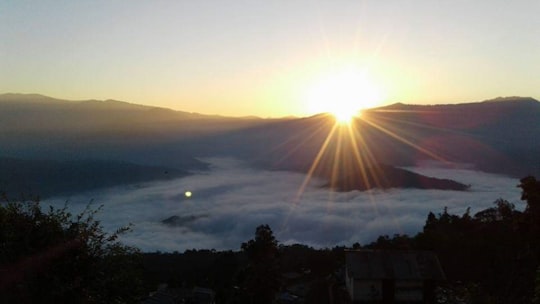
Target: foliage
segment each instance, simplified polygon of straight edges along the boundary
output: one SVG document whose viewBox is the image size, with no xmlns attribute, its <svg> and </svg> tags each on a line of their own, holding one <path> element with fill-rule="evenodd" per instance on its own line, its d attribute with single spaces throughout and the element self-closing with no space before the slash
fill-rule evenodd
<svg viewBox="0 0 540 304">
<path fill-rule="evenodd" d="M 241 249 L 248 256 L 249 264 L 240 279 L 243 286 L 246 292 L 246 296 L 244 302 L 251 303 L 271 303 L 274 299 L 275 294 L 279 289 L 280 285 L 279 281 L 278 260 L 278 243 L 273 234 L 271 228 L 267 225 L 261 225 L 256 228 L 255 238 L 241 245 Z"/>
<path fill-rule="evenodd" d="M 245 252 L 252 261 L 257 263 L 261 262 L 263 263 L 268 261 L 274 259 L 277 254 L 278 250 L 278 245 L 277 241 L 273 235 L 271 228 L 267 225 L 261 225 L 256 228 L 255 239 L 249 240 L 248 242 L 241 245 L 241 249 Z"/>
<path fill-rule="evenodd" d="M 532 302 L 534 304 L 540 304 L 540 267 L 538 267 L 536 273 L 535 287 L 534 296 Z"/>
<path fill-rule="evenodd" d="M 539 207 L 540 203 L 540 183 L 533 177 L 525 177 L 518 186 L 523 189 L 521 198 L 528 204 L 523 212 L 516 210 L 514 204 L 502 199 L 495 200 L 493 207 L 481 211 L 471 216 L 468 211 L 461 216 L 448 214 L 447 208 L 436 217 L 433 213 L 429 213 L 423 232 L 418 234 L 412 241 L 416 248 L 436 251 L 443 266 L 449 281 L 460 281 L 476 288 L 461 289 L 467 291 L 471 303 L 486 303 L 488 298 L 495 303 L 531 303 L 535 289 L 535 270 L 539 267 L 540 247 Z"/>
<path fill-rule="evenodd" d="M 35 303 L 40 302 L 55 303 L 129 303 L 138 301 L 143 291 L 142 284 L 140 256 L 137 249 L 122 245 L 118 240 L 119 235 L 128 231 L 130 227 L 124 227 L 112 234 L 105 233 L 95 217 L 99 209 L 93 210 L 89 208 L 74 217 L 68 212 L 66 207 L 59 209 L 50 208 L 44 212 L 38 201 L 10 201 L 6 199 L 0 206 L 0 303 Z"/>
<path fill-rule="evenodd" d="M 446 207 L 437 215 L 432 212 L 428 214 L 423 231 L 412 237 L 396 233 L 393 237 L 386 235 L 381 236 L 374 242 L 364 248 L 396 250 L 431 250 L 436 252 L 449 282 L 438 289 L 439 303 L 532 303 L 540 303 L 540 182 L 531 176 L 521 179 L 519 186 L 522 190 L 521 199 L 527 202 L 524 212 L 516 210 L 515 205 L 503 199 L 495 200 L 494 206 L 478 212 L 472 216 L 469 208 L 461 215 L 451 214 Z M 356 248 L 361 246 L 356 244 Z"/>
<path fill-rule="evenodd" d="M 387 250 L 408 250 L 412 249 L 412 240 L 409 236 L 401 234 L 396 234 L 391 238 L 387 235 L 379 236 L 375 242 L 366 246 L 366 248 L 373 248 Z M 353 248 L 354 250 L 354 245 Z"/>
<path fill-rule="evenodd" d="M 518 187 L 522 188 L 522 195 L 521 199 L 527 201 L 527 210 L 532 213 L 536 215 L 540 215 L 540 181 L 536 180 L 536 178 L 532 176 L 528 176 L 520 180 L 521 182 Z"/>
</svg>

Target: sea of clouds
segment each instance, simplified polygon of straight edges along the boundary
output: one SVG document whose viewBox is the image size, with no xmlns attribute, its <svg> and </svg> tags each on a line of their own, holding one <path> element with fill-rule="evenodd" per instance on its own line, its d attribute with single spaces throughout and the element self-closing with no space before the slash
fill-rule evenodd
<svg viewBox="0 0 540 304">
<path fill-rule="evenodd" d="M 333 192 L 320 187 L 325 181 L 313 180 L 299 196 L 299 190 L 305 179 L 305 174 L 277 171 L 266 171 L 250 168 L 239 160 L 216 158 L 204 160 L 212 164 L 210 171 L 198 173 L 188 177 L 167 181 L 118 187 L 66 197 L 50 199 L 42 203 L 61 207 L 68 201 L 68 208 L 74 213 L 81 212 L 92 200 L 92 206 L 104 205 L 97 217 L 108 232 L 132 222 L 133 230 L 120 239 L 126 244 L 135 246 L 144 251 L 182 251 L 189 249 L 239 250 L 241 243 L 253 238 L 256 226 L 263 224 L 269 224 L 279 242 L 285 244 L 300 243 L 318 248 L 340 245 L 351 245 L 356 242 L 367 244 L 383 234 L 393 235 L 397 233 L 413 235 L 421 231 L 429 212 L 441 213 L 446 205 L 450 213 L 462 215 L 469 206 L 472 214 L 480 210 L 493 206 L 493 202 L 500 197 L 515 204 L 518 209 L 524 209 L 524 203 L 520 201 L 519 179 L 464 169 L 451 169 L 433 165 L 416 167 L 407 169 L 432 177 L 449 178 L 472 186 L 465 192 L 436 190 L 400 189 L 342 192 Z M 176 215 L 168 225 L 161 221 Z M 186 191 L 192 191 L 192 197 L 185 197 Z"/>
</svg>

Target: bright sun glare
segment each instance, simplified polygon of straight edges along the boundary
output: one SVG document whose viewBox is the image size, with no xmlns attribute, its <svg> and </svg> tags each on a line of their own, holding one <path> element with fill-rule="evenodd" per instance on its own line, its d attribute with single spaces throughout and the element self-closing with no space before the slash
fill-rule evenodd
<svg viewBox="0 0 540 304">
<path fill-rule="evenodd" d="M 348 67 L 334 71 L 316 79 L 307 89 L 305 95 L 305 102 L 310 113 L 316 113 L 327 112 L 332 114 L 340 123 L 348 123 L 364 109 L 375 106 L 382 102 L 383 98 L 379 87 L 374 83 L 370 79 L 367 71 L 359 69 L 355 67 Z"/>
</svg>

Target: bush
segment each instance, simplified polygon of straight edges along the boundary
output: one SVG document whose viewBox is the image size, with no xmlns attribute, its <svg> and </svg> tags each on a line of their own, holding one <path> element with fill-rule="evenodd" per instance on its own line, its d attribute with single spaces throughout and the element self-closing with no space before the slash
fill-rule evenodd
<svg viewBox="0 0 540 304">
<path fill-rule="evenodd" d="M 143 292 L 141 259 L 139 251 L 135 248 L 123 245 L 118 240 L 119 235 L 128 231 L 130 227 L 123 227 L 111 235 L 104 232 L 99 222 L 95 218 L 95 214 L 101 209 L 92 210 L 89 206 L 80 214 L 73 216 L 67 211 L 67 207 L 56 209 L 51 207 L 44 213 L 38 201 L 10 201 L 6 200 L 0 204 L 0 303 L 7 303 L 117 303 L 128 303 L 140 301 Z"/>
</svg>

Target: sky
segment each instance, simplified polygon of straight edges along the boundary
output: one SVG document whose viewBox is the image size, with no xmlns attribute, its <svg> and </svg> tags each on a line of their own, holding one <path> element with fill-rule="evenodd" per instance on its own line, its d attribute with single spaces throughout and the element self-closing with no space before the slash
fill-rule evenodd
<svg viewBox="0 0 540 304">
<path fill-rule="evenodd" d="M 350 246 L 356 242 L 365 245 L 376 240 L 381 235 L 407 234 L 413 236 L 422 230 L 429 212 L 440 214 L 446 206 L 449 213 L 461 216 L 470 207 L 471 216 L 477 212 L 494 206 L 495 199 L 503 198 L 514 204 L 518 210 L 524 210 L 524 203 L 520 199 L 519 180 L 510 177 L 457 168 L 449 169 L 432 163 L 408 169 L 425 175 L 452 179 L 472 186 L 468 191 L 457 191 L 406 189 L 372 190 L 365 192 L 354 191 L 339 193 L 320 187 L 325 181 L 316 181 L 308 186 L 299 200 L 297 194 L 305 178 L 304 174 L 280 171 L 267 171 L 255 169 L 238 160 L 223 158 L 204 159 L 212 165 L 210 171 L 174 180 L 123 186 L 78 194 L 74 196 L 53 198 L 41 202 L 42 206 L 52 205 L 61 209 L 68 201 L 68 207 L 73 214 L 78 214 L 92 201 L 91 209 L 103 205 L 97 216 L 105 230 L 112 233 L 122 226 L 132 223 L 132 231 L 122 237 L 122 242 L 148 252 L 158 251 L 168 252 L 194 249 L 239 250 L 241 243 L 253 238 L 256 227 L 263 224 L 269 224 L 280 244 L 300 243 L 318 248 L 329 248 L 339 245 Z M 167 225 L 161 222 L 173 216 L 177 217 L 173 224 Z M 185 191 L 191 191 L 193 195 L 186 199 Z"/>
<path fill-rule="evenodd" d="M 269 117 L 312 114 L 332 106 L 336 98 L 358 100 L 359 106 L 372 106 L 400 102 L 425 104 L 479 101 L 500 96 L 527 96 L 540 99 L 540 1 L 465 0 L 443 1 L 422 0 L 354 1 L 281 0 L 271 1 L 80 1 L 44 0 L 40 1 L 2 0 L 0 4 L 0 93 L 37 93 L 69 100 L 112 99 L 202 113 L 237 116 L 254 115 Z M 338 84 L 343 82 L 355 86 L 354 90 Z M 351 79 L 339 75 L 362 75 Z"/>
</svg>

